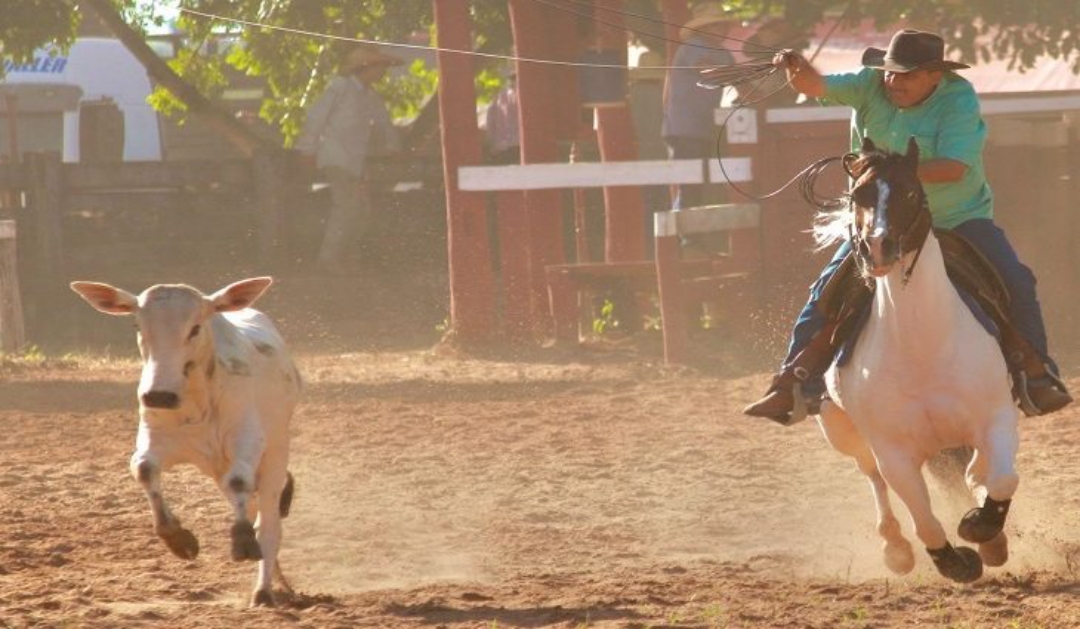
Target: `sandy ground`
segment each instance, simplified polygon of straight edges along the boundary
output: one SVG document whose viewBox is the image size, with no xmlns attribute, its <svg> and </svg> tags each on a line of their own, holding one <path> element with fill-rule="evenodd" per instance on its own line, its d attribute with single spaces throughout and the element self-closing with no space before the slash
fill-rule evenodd
<svg viewBox="0 0 1080 629">
<path fill-rule="evenodd" d="M 286 524 L 282 563 L 297 595 L 281 593 L 275 609 L 246 609 L 255 566 L 228 560 L 229 509 L 210 481 L 185 467 L 167 476 L 165 490 L 177 514 L 200 538 L 203 553 L 191 563 L 175 559 L 153 535 L 146 500 L 126 470 L 136 425 L 132 396 L 139 366 L 131 359 L 74 358 L 2 364 L 0 383 L 0 626 L 91 627 L 702 627 L 929 627 L 1025 629 L 1080 626 L 1077 571 L 1080 544 L 1077 448 L 1080 443 L 1080 410 L 1024 421 L 1020 463 L 1022 484 L 1006 529 L 1012 537 L 1012 559 L 971 586 L 952 585 L 938 576 L 920 548 L 916 571 L 900 579 L 889 574 L 880 560 L 868 485 L 848 461 L 828 448 L 812 421 L 787 429 L 740 416 L 739 409 L 765 386 L 767 374 L 727 375 L 661 367 L 651 360 L 594 350 L 511 361 L 481 360 L 419 350 L 337 354 L 306 352 L 298 357 L 309 385 L 293 425 L 293 465 L 298 494 Z M 938 511 L 951 531 L 966 505 L 938 498 Z"/>
</svg>

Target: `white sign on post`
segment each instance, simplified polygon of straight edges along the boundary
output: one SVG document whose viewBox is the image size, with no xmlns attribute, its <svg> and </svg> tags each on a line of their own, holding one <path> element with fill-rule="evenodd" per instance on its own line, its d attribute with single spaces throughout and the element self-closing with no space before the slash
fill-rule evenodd
<svg viewBox="0 0 1080 629">
<path fill-rule="evenodd" d="M 715 121 L 717 125 L 724 127 L 726 134 L 726 140 L 728 144 L 754 144 L 758 142 L 756 110 L 751 108 L 738 108 L 720 107 L 715 110 Z"/>
</svg>

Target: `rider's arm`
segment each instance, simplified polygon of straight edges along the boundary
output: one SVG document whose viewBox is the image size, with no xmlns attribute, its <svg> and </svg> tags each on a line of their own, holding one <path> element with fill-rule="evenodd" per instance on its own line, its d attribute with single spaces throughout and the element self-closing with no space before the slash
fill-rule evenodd
<svg viewBox="0 0 1080 629">
<path fill-rule="evenodd" d="M 823 76 L 803 57 L 798 53 L 790 50 L 777 53 L 773 59 L 773 65 L 786 71 L 787 77 L 793 89 L 812 98 L 819 98 L 825 95 L 825 81 Z"/>
<path fill-rule="evenodd" d="M 959 181 L 964 177 L 968 168 L 966 164 L 955 160 L 943 158 L 938 158 L 920 162 L 918 169 L 918 176 L 921 182 L 925 184 L 948 183 Z"/>
</svg>

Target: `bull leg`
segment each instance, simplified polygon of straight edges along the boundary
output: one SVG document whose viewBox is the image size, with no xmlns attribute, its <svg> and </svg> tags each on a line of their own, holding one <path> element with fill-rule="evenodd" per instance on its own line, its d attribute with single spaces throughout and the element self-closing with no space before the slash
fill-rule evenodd
<svg viewBox="0 0 1080 629">
<path fill-rule="evenodd" d="M 959 536 L 968 541 L 983 544 L 994 541 L 1002 532 L 1008 511 L 1019 480 L 1015 468 L 1015 461 L 1018 444 L 1015 413 L 1010 409 L 994 418 L 978 446 L 976 454 L 969 468 L 970 484 L 985 486 L 986 496 L 982 506 L 971 510 L 963 517 L 958 529 Z"/>
<path fill-rule="evenodd" d="M 199 550 L 198 540 L 190 531 L 182 527 L 179 519 L 169 509 L 163 497 L 161 489 L 161 466 L 158 460 L 147 451 L 138 451 L 132 456 L 130 465 L 131 473 L 143 488 L 151 508 L 154 522 L 154 532 L 163 541 L 173 554 L 182 559 L 191 560 L 197 557 Z"/>
<path fill-rule="evenodd" d="M 234 507 L 234 521 L 231 531 L 231 556 L 234 561 L 241 561 L 248 560 L 257 561 L 262 559 L 262 554 L 256 536 L 254 527 L 249 515 L 249 510 L 254 488 L 254 474 L 240 466 L 234 465 L 232 470 L 222 479 L 222 489 Z"/>
<path fill-rule="evenodd" d="M 972 582 L 982 575 L 982 562 L 977 553 L 969 548 L 956 548 L 949 544 L 944 528 L 933 514 L 928 490 L 921 474 L 922 461 L 918 461 L 910 454 L 887 445 L 879 449 L 878 464 L 883 477 L 906 505 L 910 513 L 916 534 L 924 544 L 938 570 L 943 576 L 958 582 Z"/>
<path fill-rule="evenodd" d="M 819 424 L 826 439 L 835 450 L 854 459 L 858 468 L 868 478 L 874 498 L 877 514 L 877 532 L 883 540 L 883 553 L 886 566 L 895 574 L 906 574 L 914 568 L 915 560 L 911 545 L 904 536 L 890 503 L 887 485 L 881 475 L 872 452 L 855 427 L 847 413 L 831 402 L 824 402 L 819 420 Z"/>
<path fill-rule="evenodd" d="M 221 489 L 234 508 L 234 523 L 231 529 L 231 554 L 234 561 L 257 561 L 263 558 L 249 513 L 250 503 L 256 487 L 256 474 L 264 449 L 264 439 L 257 418 L 249 416 L 244 424 L 237 430 L 237 440 L 233 445 L 234 460 L 229 470 L 219 481 Z"/>
<path fill-rule="evenodd" d="M 251 602 L 252 606 L 273 605 L 272 588 L 272 581 L 276 566 L 282 533 L 282 523 L 280 509 L 280 500 L 286 481 L 284 466 L 280 466 L 280 471 L 276 469 L 272 472 L 265 472 L 260 476 L 258 492 L 258 517 L 257 521 L 258 541 L 262 555 L 257 578 Z M 266 465 L 264 460 L 264 467 L 269 468 L 274 466 Z"/>
</svg>

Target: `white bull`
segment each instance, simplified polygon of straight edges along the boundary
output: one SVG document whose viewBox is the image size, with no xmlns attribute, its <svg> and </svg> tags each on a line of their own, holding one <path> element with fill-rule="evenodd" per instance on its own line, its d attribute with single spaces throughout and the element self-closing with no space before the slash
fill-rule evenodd
<svg viewBox="0 0 1080 629">
<path fill-rule="evenodd" d="M 289 421 L 298 400 L 301 380 L 279 333 L 268 317 L 250 307 L 273 282 L 268 276 L 237 281 L 208 296 L 187 285 L 155 285 L 138 296 L 106 284 L 74 281 L 72 289 L 99 311 L 114 315 L 134 315 L 143 367 L 137 392 L 140 418 L 135 450 L 129 468 L 144 489 L 152 510 L 155 532 L 175 555 L 184 559 L 194 559 L 200 549 L 196 538 L 169 509 L 161 492 L 161 473 L 176 464 L 192 464 L 214 479 L 233 507 L 235 520 L 231 531 L 232 559 L 260 561 L 252 605 L 273 605 L 271 589 L 281 537 L 281 518 L 287 514 L 294 487 L 288 469 Z"/>
</svg>

